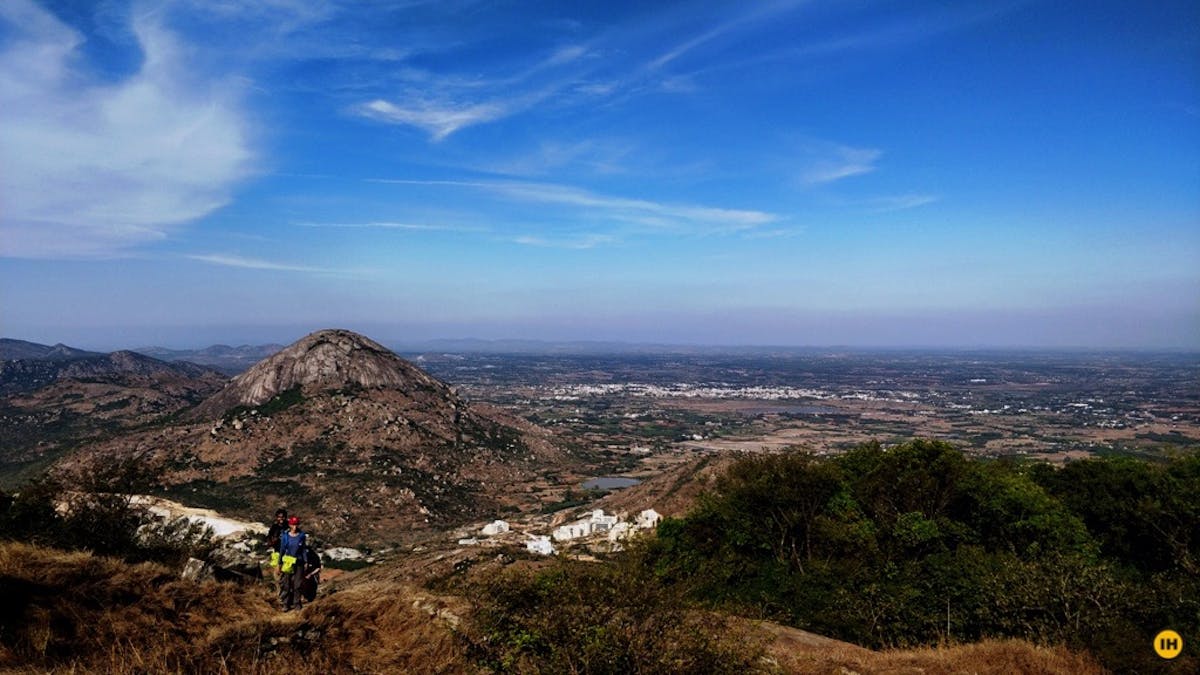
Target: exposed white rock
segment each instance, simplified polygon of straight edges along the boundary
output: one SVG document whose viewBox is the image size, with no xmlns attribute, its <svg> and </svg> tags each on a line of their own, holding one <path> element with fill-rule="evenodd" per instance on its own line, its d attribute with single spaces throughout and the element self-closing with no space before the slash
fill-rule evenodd
<svg viewBox="0 0 1200 675">
<path fill-rule="evenodd" d="M 212 577 L 211 570 L 207 563 L 202 560 L 194 558 L 189 558 L 181 573 L 181 578 L 187 580 L 197 582 L 203 581 Z"/>
<path fill-rule="evenodd" d="M 224 516 L 215 511 L 188 507 L 173 501 L 149 496 L 137 495 L 131 498 L 132 503 L 145 506 L 152 514 L 168 519 L 185 517 L 194 522 L 199 522 L 212 528 L 215 536 L 224 537 L 246 532 L 262 535 L 266 534 L 268 530 L 267 526 L 260 523 L 245 522 Z"/>
<path fill-rule="evenodd" d="M 506 521 L 500 520 L 496 520 L 482 528 L 481 533 L 486 536 L 494 536 L 506 533 L 510 531 L 510 526 Z"/>
<path fill-rule="evenodd" d="M 364 554 L 356 549 L 347 547 L 335 547 L 324 551 L 324 556 L 329 559 L 334 561 L 359 560 L 364 558 Z"/>
</svg>

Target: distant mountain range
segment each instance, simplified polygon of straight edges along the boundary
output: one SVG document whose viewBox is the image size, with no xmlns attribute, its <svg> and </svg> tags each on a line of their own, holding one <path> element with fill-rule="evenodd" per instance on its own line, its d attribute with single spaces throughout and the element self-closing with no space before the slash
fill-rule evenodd
<svg viewBox="0 0 1200 675">
<path fill-rule="evenodd" d="M 0 345 L 0 395 L 35 390 L 63 380 L 83 380 L 102 381 L 114 384 L 131 385 L 130 378 L 150 378 L 221 379 L 221 374 L 210 368 L 187 362 L 170 363 L 131 351 L 119 351 L 106 354 L 81 350 L 62 345 L 49 346 L 17 340 L 2 339 Z"/>
<path fill-rule="evenodd" d="M 101 352 L 92 352 L 73 348 L 61 343 L 51 346 L 16 339 L 0 338 L 0 361 L 31 359 L 55 361 L 71 360 L 75 359 L 102 356 Z"/>
<path fill-rule="evenodd" d="M 142 347 L 132 350 L 160 360 L 171 362 L 185 361 L 211 367 L 228 375 L 236 375 L 246 370 L 263 359 L 268 357 L 283 349 L 283 345 L 272 343 L 261 345 L 249 345 L 233 346 L 218 344 L 201 349 L 185 350 L 170 349 L 161 347 Z"/>
</svg>

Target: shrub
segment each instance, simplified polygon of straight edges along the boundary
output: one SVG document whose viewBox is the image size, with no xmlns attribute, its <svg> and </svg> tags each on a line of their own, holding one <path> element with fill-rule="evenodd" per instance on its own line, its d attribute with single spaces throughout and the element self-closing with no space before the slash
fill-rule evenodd
<svg viewBox="0 0 1200 675">
<path fill-rule="evenodd" d="M 500 673 L 546 673 L 613 674 L 677 672 L 698 673 L 740 673 L 760 671 L 763 642 L 725 618 L 691 608 L 679 590 L 658 583 L 635 552 L 616 564 L 597 564 L 563 561 L 540 571 L 509 568 L 474 582 L 468 593 L 474 604 L 474 625 L 469 652 L 480 665 Z"/>
<path fill-rule="evenodd" d="M 86 550 L 101 555 L 118 557 L 130 562 L 152 561 L 179 567 L 190 557 L 202 557 L 211 547 L 211 529 L 183 518 L 164 522 L 134 499 L 135 495 L 151 491 L 154 467 L 137 455 L 126 457 L 108 457 L 72 471 L 44 475 L 32 481 L 11 498 L 3 500 L 0 512 L 0 538 L 71 550 Z"/>
<path fill-rule="evenodd" d="M 1160 466 L 1129 459 L 1077 461 L 1061 469 L 968 459 L 946 443 L 919 440 L 886 449 L 872 443 L 825 461 L 796 453 L 746 458 L 734 464 L 686 517 L 661 523 L 651 553 L 654 569 L 663 583 L 688 585 L 692 598 L 710 606 L 766 617 L 872 647 L 903 646 L 998 637 L 1012 637 L 1091 648 L 1112 668 L 1138 670 L 1152 666 L 1154 655 L 1110 645 L 1148 645 L 1154 632 L 1164 626 L 1193 633 L 1200 624 L 1200 574 L 1200 456 L 1182 456 Z"/>
</svg>

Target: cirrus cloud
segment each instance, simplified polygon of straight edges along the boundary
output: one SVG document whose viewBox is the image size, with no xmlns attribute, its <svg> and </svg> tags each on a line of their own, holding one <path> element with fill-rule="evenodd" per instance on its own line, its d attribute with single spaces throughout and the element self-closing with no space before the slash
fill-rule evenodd
<svg viewBox="0 0 1200 675">
<path fill-rule="evenodd" d="M 30 258 L 108 257 L 166 237 L 173 229 L 204 216 L 229 202 L 234 184 L 249 173 L 252 156 L 237 99 L 238 87 L 233 80 L 211 79 L 189 72 L 186 45 L 150 17 L 134 18 L 132 30 L 143 57 L 137 72 L 115 83 L 104 81 L 90 71 L 81 50 L 85 37 L 47 11 L 25 0 L 0 3 L 0 22 L 10 33 L 0 56 L 0 108 L 6 112 L 0 130 L 0 200 L 5 205 L 0 215 L 0 256 Z"/>
</svg>

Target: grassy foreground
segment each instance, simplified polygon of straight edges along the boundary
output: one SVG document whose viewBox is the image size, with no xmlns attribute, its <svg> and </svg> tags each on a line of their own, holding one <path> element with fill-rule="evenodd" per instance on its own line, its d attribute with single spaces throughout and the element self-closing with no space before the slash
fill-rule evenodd
<svg viewBox="0 0 1200 675">
<path fill-rule="evenodd" d="M 5 672 L 212 673 L 338 672 L 489 673 L 489 666 L 472 655 L 474 646 L 486 639 L 471 615 L 479 600 L 437 595 L 401 582 L 350 579 L 300 612 L 283 614 L 275 610 L 266 587 L 181 581 L 168 568 L 148 563 L 132 565 L 113 559 L 16 543 L 0 543 L 0 670 Z M 1018 641 L 990 642 L 937 649 L 873 651 L 772 624 L 744 621 L 739 629 L 761 647 L 750 670 L 768 673 L 830 673 L 844 669 L 859 673 L 1104 673 L 1089 656 L 1059 648 L 1045 648 Z M 513 672 L 556 672 L 534 659 L 510 663 Z M 600 664 L 579 672 L 609 672 Z M 710 624 L 729 628 L 729 621 Z"/>
</svg>

